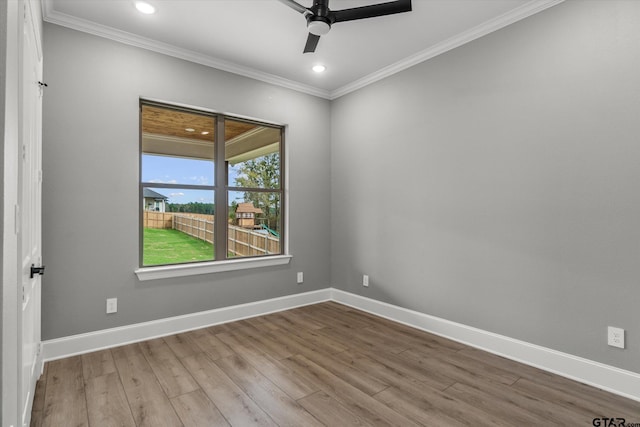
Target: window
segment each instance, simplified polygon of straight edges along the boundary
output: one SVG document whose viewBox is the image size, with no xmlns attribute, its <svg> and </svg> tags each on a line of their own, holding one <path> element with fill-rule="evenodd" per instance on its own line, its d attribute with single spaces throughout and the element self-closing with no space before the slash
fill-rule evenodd
<svg viewBox="0 0 640 427">
<path fill-rule="evenodd" d="M 270 257 L 284 254 L 283 181 L 283 127 L 269 124 L 152 102 L 141 101 L 140 212 L 140 267 L 148 267 Z"/>
</svg>

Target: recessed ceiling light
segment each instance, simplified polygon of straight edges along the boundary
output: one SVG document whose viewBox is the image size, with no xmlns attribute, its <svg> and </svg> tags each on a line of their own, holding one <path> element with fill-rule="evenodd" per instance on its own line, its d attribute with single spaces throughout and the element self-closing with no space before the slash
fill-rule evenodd
<svg viewBox="0 0 640 427">
<path fill-rule="evenodd" d="M 326 69 L 327 68 L 323 65 L 319 64 L 312 66 L 312 70 L 317 73 L 321 73 L 325 71 Z"/>
<path fill-rule="evenodd" d="M 189 132 L 193 132 L 196 130 L 192 128 L 185 128 L 185 131 Z"/>
<path fill-rule="evenodd" d="M 210 133 L 207 131 L 202 131 L 201 133 L 202 135 L 206 135 Z"/>
<path fill-rule="evenodd" d="M 137 10 L 144 14 L 151 14 L 155 13 L 156 10 L 154 6 L 146 2 L 142 1 L 136 1 L 135 4 L 135 8 L 136 6 Z"/>
</svg>

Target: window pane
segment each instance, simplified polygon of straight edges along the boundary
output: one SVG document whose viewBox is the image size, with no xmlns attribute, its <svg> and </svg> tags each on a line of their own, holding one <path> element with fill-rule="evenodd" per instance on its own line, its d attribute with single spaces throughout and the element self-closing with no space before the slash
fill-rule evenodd
<svg viewBox="0 0 640 427">
<path fill-rule="evenodd" d="M 225 120 L 225 159 L 228 163 L 228 178 L 229 186 L 234 187 L 280 189 L 280 161 L 281 129 L 230 120 Z"/>
<path fill-rule="evenodd" d="M 206 159 L 214 159 L 214 149 L 213 144 L 215 132 L 215 120 L 211 115 L 200 114 L 156 106 L 142 105 L 142 145 L 144 153 Z"/>
<path fill-rule="evenodd" d="M 282 231 L 280 194 L 275 192 L 229 192 L 229 216 L 227 254 L 229 258 L 252 256 L 260 256 L 278 254 L 282 253 L 281 240 Z"/>
<path fill-rule="evenodd" d="M 156 184 L 178 184 L 199 185 L 214 186 L 214 165 L 213 161 L 174 157 L 144 154 L 142 156 L 142 182 Z"/>
<path fill-rule="evenodd" d="M 210 261 L 214 259 L 214 251 L 213 247 L 214 237 L 214 192 L 210 190 L 199 190 L 167 188 L 143 187 L 143 266 L 161 265 L 205 261 Z"/>
</svg>

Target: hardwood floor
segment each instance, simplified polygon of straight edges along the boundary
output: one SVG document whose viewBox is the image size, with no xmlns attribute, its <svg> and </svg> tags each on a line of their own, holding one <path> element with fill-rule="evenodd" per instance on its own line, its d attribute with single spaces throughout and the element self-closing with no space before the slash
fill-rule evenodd
<svg viewBox="0 0 640 427">
<path fill-rule="evenodd" d="M 37 386 L 32 415 L 32 426 L 249 426 L 308 426 L 387 425 L 391 426 L 518 425 L 567 425 L 590 426 L 596 417 L 625 418 L 628 423 L 640 423 L 640 403 L 472 348 L 332 302 L 309 306 L 46 363 L 44 373 Z"/>
</svg>

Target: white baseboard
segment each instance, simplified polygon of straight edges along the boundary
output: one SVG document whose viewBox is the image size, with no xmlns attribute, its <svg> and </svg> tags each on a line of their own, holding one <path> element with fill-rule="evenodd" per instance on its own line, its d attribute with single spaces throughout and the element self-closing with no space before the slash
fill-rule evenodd
<svg viewBox="0 0 640 427">
<path fill-rule="evenodd" d="M 422 330 L 535 367 L 635 400 L 640 402 L 640 374 L 607 365 L 572 355 L 497 334 L 475 328 L 393 305 L 333 288 L 331 288 L 331 300 Z"/>
<path fill-rule="evenodd" d="M 50 340 L 43 342 L 44 360 L 48 361 L 201 328 L 331 300 L 422 330 L 532 366 L 608 391 L 640 402 L 640 374 L 504 336 L 375 300 L 333 288 L 315 291 L 168 318 Z"/>
<path fill-rule="evenodd" d="M 141 323 L 60 338 L 42 342 L 45 361 L 53 360 L 155 338 L 229 322 L 262 315 L 329 300 L 331 292 L 330 288 L 321 290 L 303 293 L 233 306 Z"/>
</svg>

